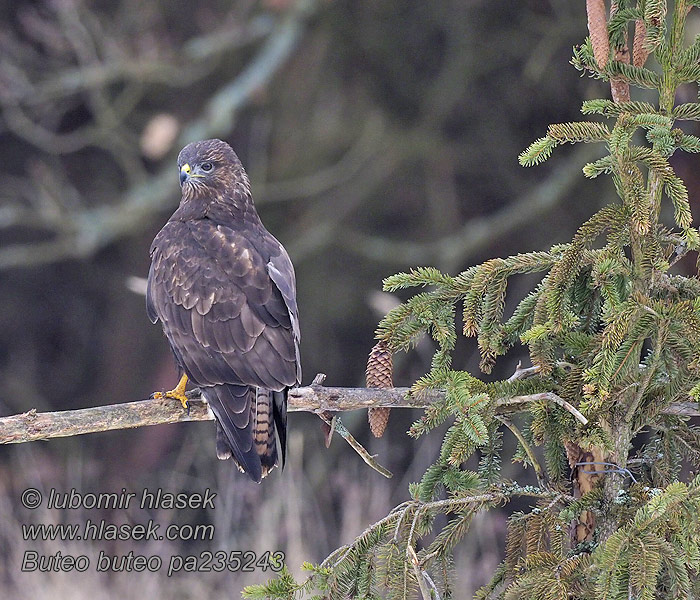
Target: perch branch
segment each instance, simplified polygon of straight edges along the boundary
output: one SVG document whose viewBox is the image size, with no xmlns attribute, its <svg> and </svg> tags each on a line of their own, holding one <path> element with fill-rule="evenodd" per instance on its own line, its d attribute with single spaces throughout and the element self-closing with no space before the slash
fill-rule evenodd
<svg viewBox="0 0 700 600">
<path fill-rule="evenodd" d="M 189 415 L 184 412 L 179 401 L 170 399 L 156 400 L 151 399 L 82 409 L 40 413 L 33 409 L 25 413 L 0 418 L 0 443 L 19 443 L 59 437 L 66 437 L 96 432 L 181 422 L 213 420 L 213 416 L 196 390 L 188 393 L 191 399 Z M 418 396 L 410 394 L 409 388 L 347 388 L 313 385 L 289 390 L 289 411 L 321 412 L 326 411 L 345 411 L 381 407 L 422 409 L 445 396 L 440 392 L 430 392 Z M 496 411 L 503 414 L 515 411 L 532 401 L 549 401 L 557 403 L 576 416 L 578 420 L 585 419 L 572 405 L 552 393 L 541 393 L 496 400 Z M 678 402 L 670 405 L 662 411 L 666 414 L 685 416 L 700 416 L 700 408 L 693 402 Z"/>
</svg>

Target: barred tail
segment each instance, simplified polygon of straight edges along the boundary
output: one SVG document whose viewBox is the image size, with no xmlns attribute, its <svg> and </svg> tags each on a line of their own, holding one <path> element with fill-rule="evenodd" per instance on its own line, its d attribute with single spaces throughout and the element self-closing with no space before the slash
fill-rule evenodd
<svg viewBox="0 0 700 600">
<path fill-rule="evenodd" d="M 217 426 L 216 449 L 218 458 L 222 460 L 232 458 L 242 472 L 246 472 L 253 481 L 260 482 L 278 463 L 278 455 L 275 431 L 279 437 L 283 467 L 286 455 L 286 426 L 287 390 L 277 391 L 238 385 L 225 384 L 201 388 L 216 418 Z"/>
<path fill-rule="evenodd" d="M 256 395 L 256 404 L 250 408 L 255 416 L 255 423 L 253 439 L 253 443 L 260 458 L 263 477 L 278 464 L 277 442 L 275 432 L 279 436 L 282 455 L 282 468 L 284 464 L 286 453 L 286 415 L 287 391 L 274 391 L 258 388 Z"/>
</svg>

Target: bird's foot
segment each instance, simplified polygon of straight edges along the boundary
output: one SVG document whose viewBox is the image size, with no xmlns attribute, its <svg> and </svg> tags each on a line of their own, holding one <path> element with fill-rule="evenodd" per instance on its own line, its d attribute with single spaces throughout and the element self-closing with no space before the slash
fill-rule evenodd
<svg viewBox="0 0 700 600">
<path fill-rule="evenodd" d="M 188 380 L 187 375 L 183 375 L 178 384 L 173 390 L 162 392 L 156 392 L 151 395 L 155 399 L 171 398 L 179 400 L 185 410 L 189 413 L 190 408 L 189 405 L 189 400 L 186 394 L 186 388 Z"/>
</svg>

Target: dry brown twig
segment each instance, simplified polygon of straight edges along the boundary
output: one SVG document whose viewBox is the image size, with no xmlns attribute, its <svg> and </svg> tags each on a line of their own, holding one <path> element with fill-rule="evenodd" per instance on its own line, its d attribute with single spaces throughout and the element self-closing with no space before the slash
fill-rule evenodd
<svg viewBox="0 0 700 600">
<path fill-rule="evenodd" d="M 327 410 L 316 411 L 319 417 L 323 422 L 323 430 L 325 437 L 325 446 L 329 448 L 333 435 L 337 431 L 340 436 L 352 447 L 363 460 L 367 464 L 373 469 L 387 478 L 394 477 L 391 472 L 376 461 L 375 456 L 369 454 L 369 452 L 360 444 L 343 424 L 338 416 L 331 411 Z M 312 382 L 312 386 L 321 387 L 326 378 L 326 374 L 318 373 Z"/>
</svg>

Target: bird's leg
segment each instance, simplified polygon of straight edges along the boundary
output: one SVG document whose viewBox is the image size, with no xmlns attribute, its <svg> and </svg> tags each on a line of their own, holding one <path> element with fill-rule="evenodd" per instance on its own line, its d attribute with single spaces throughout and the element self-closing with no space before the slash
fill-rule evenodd
<svg viewBox="0 0 700 600">
<path fill-rule="evenodd" d="M 177 386 L 172 390 L 165 392 L 156 392 L 152 395 L 154 399 L 171 398 L 179 400 L 184 408 L 189 411 L 188 399 L 185 392 L 188 381 L 187 375 L 183 374 Z"/>
</svg>

